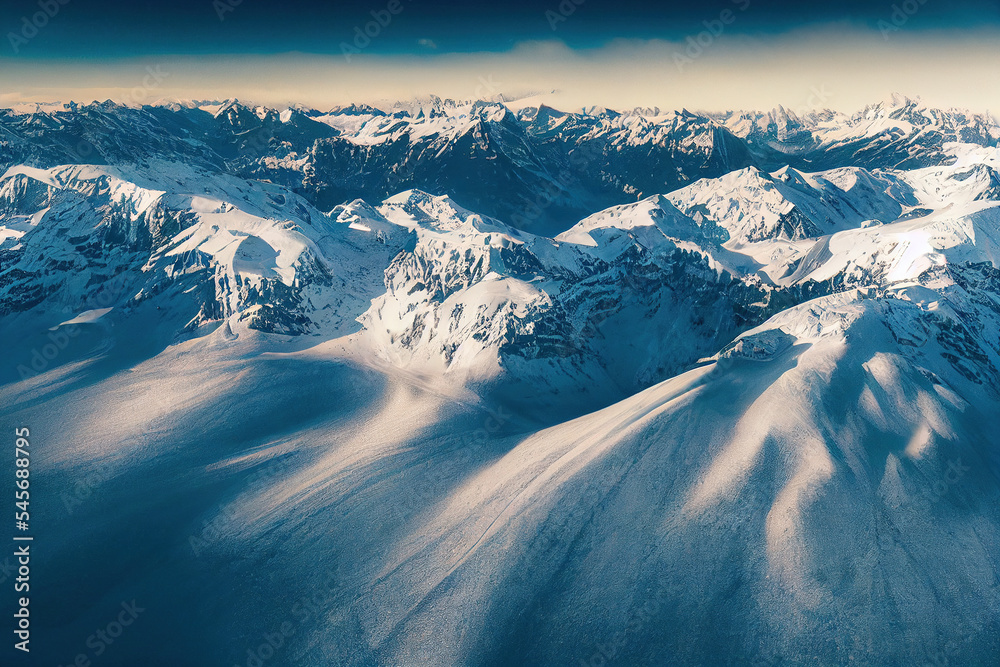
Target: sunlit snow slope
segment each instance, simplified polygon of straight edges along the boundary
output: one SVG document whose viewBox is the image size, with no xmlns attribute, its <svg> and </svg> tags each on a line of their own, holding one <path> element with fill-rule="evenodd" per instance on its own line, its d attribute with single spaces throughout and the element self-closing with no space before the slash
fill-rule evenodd
<svg viewBox="0 0 1000 667">
<path fill-rule="evenodd" d="M 352 107 L 326 113 L 219 105 L 0 113 L 5 161 L 0 194 L 0 424 L 31 429 L 33 661 L 68 666 L 80 655 L 103 665 L 858 665 L 994 664 L 1000 648 L 1000 157 L 989 120 L 895 98 L 847 119 L 828 112 L 806 120 L 778 112 L 709 117 L 655 110 L 577 112 L 444 103 L 418 112 Z M 514 215 L 525 192 L 562 211 L 601 202 L 555 235 Z M 470 184 L 445 169 L 436 180 L 396 172 L 407 165 L 425 175 L 441 165 L 484 179 L 499 159 L 514 180 L 462 200 Z M 346 154 L 357 164 L 396 175 L 367 189 L 338 180 Z M 549 196 L 557 154 L 578 149 L 604 167 L 567 166 L 557 197 Z M 132 601 L 144 611 L 111 643 L 91 639 Z M 100 149 L 99 165 L 63 159 L 80 127 Z M 256 158 L 233 137 L 267 131 Z M 632 156 L 656 147 L 639 188 Z M 606 208 L 610 189 L 636 195 Z M 579 194 L 598 180 L 607 188 L 590 199 Z M 330 192 L 351 193 L 328 208 Z"/>
</svg>

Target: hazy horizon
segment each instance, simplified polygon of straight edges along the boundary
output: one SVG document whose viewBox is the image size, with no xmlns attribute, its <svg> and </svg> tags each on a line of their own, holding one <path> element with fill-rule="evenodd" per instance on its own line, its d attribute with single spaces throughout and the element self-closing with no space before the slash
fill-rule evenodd
<svg viewBox="0 0 1000 667">
<path fill-rule="evenodd" d="M 465 7 L 458 3 L 421 3 L 399 0 L 319 8 L 291 5 L 279 14 L 241 0 L 179 3 L 167 17 L 144 1 L 123 5 L 105 0 L 83 9 L 70 2 L 31 26 L 34 3 L 22 3 L 0 23 L 7 37 L 0 49 L 0 107 L 19 102 L 115 101 L 145 103 L 160 99 L 238 99 L 274 107 L 299 104 L 322 109 L 344 104 L 424 99 L 431 95 L 454 99 L 517 98 L 540 93 L 539 100 L 565 110 L 587 106 L 713 110 L 823 107 L 851 113 L 893 93 L 919 98 L 931 106 L 967 108 L 979 112 L 1000 109 L 1000 91 L 990 83 L 1000 67 L 1000 8 L 997 3 L 963 0 L 942 5 L 914 0 L 876 5 L 848 0 L 811 8 L 780 0 L 727 0 L 694 7 L 673 3 L 654 5 L 637 1 L 565 0 L 548 4 L 516 3 L 502 7 Z"/>
</svg>

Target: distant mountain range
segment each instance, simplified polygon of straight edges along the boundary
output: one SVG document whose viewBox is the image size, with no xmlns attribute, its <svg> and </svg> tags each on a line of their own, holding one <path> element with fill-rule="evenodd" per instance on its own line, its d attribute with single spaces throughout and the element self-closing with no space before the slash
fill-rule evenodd
<svg viewBox="0 0 1000 667">
<path fill-rule="evenodd" d="M 621 112 L 601 108 L 569 114 L 544 106 L 513 110 L 494 102 L 459 103 L 436 100 L 420 108 L 386 111 L 355 105 L 322 112 L 299 107 L 283 110 L 246 106 L 233 99 L 224 103 L 127 107 L 109 103 L 0 112 L 0 165 L 117 164 L 181 158 L 192 165 L 285 186 L 325 211 L 353 197 L 379 200 L 411 188 L 450 196 L 476 211 L 509 221 L 527 231 L 554 235 L 593 211 L 638 200 L 753 165 L 768 172 L 786 166 L 814 172 L 848 166 L 889 169 L 919 168 L 947 162 L 944 145 L 953 141 L 993 147 L 1000 138 L 1000 126 L 993 117 L 954 110 L 936 110 L 897 96 L 850 116 L 825 110 L 802 117 L 780 108 L 767 113 L 701 114 L 643 109 Z"/>
<path fill-rule="evenodd" d="M 988 664 L 1000 651 L 1000 130 L 995 118 L 894 97 L 853 113 L 582 111 L 436 100 L 417 109 L 267 109 L 233 101 L 128 107 L 111 103 L 0 110 L 0 405 L 3 424 L 31 427 L 43 590 L 38 594 L 42 658 L 67 665 L 123 599 L 150 609 L 107 654 L 108 664 L 588 665 L 605 664 L 943 664 Z"/>
</svg>

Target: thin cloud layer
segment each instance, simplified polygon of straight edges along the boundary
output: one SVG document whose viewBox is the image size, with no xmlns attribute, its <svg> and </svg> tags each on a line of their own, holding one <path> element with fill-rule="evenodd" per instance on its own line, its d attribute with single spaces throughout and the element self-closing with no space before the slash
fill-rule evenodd
<svg viewBox="0 0 1000 667">
<path fill-rule="evenodd" d="M 92 61 L 4 62 L 1 80 L 5 89 L 20 91 L 0 95 L 0 103 L 103 100 L 148 103 L 160 98 L 217 99 L 232 97 L 275 106 L 298 103 L 321 108 L 352 102 L 374 103 L 425 97 L 531 99 L 567 108 L 596 105 L 618 108 L 638 106 L 701 109 L 770 108 L 780 104 L 790 108 L 827 107 L 849 112 L 894 92 L 920 97 L 931 104 L 985 110 L 1000 109 L 1000 91 L 990 84 L 1000 66 L 1000 36 L 996 30 L 919 32 L 865 29 L 843 23 L 766 36 L 729 32 L 722 20 L 682 40 L 616 40 L 594 49 L 572 49 L 557 40 L 522 42 L 507 52 L 447 53 L 424 47 L 425 54 L 389 55 L 360 52 L 349 56 L 294 53 L 276 55 L 178 56 Z M 148 85 L 150 67 L 163 74 L 152 86 Z"/>
</svg>

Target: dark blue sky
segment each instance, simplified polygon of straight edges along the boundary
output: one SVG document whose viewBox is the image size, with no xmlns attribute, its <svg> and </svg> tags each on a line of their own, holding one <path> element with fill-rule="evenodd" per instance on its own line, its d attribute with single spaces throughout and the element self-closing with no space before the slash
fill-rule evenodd
<svg viewBox="0 0 1000 667">
<path fill-rule="evenodd" d="M 832 0 L 820 3 L 782 0 L 710 0 L 706 2 L 644 2 L 637 0 L 585 0 L 553 31 L 545 11 L 559 11 L 559 0 L 505 3 L 445 2 L 438 0 L 399 0 L 404 8 L 371 46 L 375 52 L 394 53 L 418 52 L 433 45 L 440 51 L 506 50 L 519 41 L 558 39 L 577 49 L 598 46 L 616 38 L 677 38 L 703 30 L 702 21 L 716 19 L 725 8 L 735 9 L 740 17 L 730 30 L 764 34 L 817 23 L 841 22 L 858 27 L 875 28 L 880 20 L 890 20 L 897 1 Z M 69 0 L 38 34 L 17 55 L 27 59 L 137 56 L 150 54 L 273 53 L 296 51 L 315 53 L 340 53 L 340 43 L 352 40 L 354 28 L 372 20 L 371 12 L 385 9 L 390 0 L 374 0 L 321 3 L 301 0 L 181 0 L 173 2 L 88 0 Z M 907 30 L 996 26 L 1000 23 L 1000 0 L 910 0 L 910 8 L 918 8 L 904 25 Z M 0 27 L 4 34 L 21 30 L 22 18 L 39 11 L 38 0 L 0 0 Z M 219 2 L 229 2 L 236 5 L 219 20 Z"/>
</svg>

